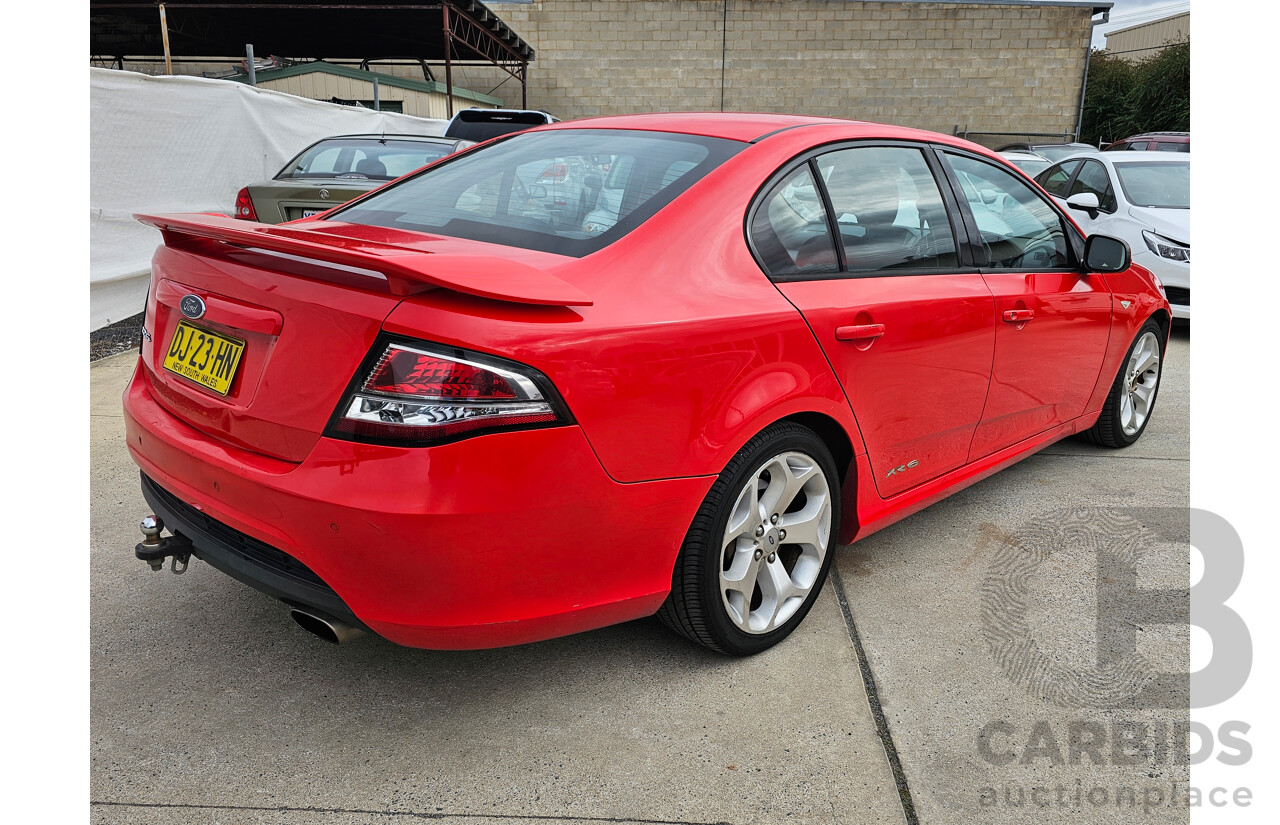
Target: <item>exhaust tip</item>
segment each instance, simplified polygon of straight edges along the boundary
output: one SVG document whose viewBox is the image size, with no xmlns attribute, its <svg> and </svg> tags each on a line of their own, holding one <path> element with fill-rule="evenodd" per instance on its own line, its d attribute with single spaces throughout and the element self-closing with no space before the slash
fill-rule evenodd
<svg viewBox="0 0 1280 825">
<path fill-rule="evenodd" d="M 341 644 L 352 641 L 365 633 L 361 629 L 294 608 L 290 610 L 290 615 L 300 627 L 318 637 L 332 644 Z"/>
</svg>

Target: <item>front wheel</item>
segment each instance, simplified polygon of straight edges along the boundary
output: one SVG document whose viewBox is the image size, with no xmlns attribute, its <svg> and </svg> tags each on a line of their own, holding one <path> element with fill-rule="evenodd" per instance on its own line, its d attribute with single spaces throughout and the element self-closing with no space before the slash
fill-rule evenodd
<svg viewBox="0 0 1280 825">
<path fill-rule="evenodd" d="M 1152 320 L 1148 320 L 1139 331 L 1124 360 L 1098 420 L 1093 427 L 1080 435 L 1093 443 L 1115 448 L 1127 447 L 1138 440 L 1150 420 L 1158 393 L 1163 357 L 1160 327 Z"/>
<path fill-rule="evenodd" d="M 657 616 L 671 629 L 718 652 L 734 655 L 748 655 L 765 650 L 788 636 L 808 613 L 826 578 L 839 525 L 839 477 L 829 450 L 815 433 L 794 423 L 780 422 L 764 430 L 744 446 L 718 477 L 694 519 L 673 571 L 672 590 Z"/>
</svg>

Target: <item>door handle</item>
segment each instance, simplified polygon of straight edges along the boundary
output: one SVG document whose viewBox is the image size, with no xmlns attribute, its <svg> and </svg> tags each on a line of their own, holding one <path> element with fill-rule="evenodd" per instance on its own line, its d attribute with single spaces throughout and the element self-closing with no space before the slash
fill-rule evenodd
<svg viewBox="0 0 1280 825">
<path fill-rule="evenodd" d="M 835 338 L 844 341 L 873 339 L 885 335 L 885 324 L 864 324 L 858 325 L 839 326 L 835 330 Z"/>
<path fill-rule="evenodd" d="M 1004 311 L 1003 316 L 1003 320 L 1008 323 L 1023 323 L 1031 320 L 1034 316 L 1033 310 L 1029 309 L 1012 309 Z"/>
</svg>

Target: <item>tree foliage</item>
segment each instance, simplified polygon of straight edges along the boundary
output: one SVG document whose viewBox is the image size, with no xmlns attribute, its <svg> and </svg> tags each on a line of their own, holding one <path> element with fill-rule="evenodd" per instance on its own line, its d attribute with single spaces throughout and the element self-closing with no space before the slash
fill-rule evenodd
<svg viewBox="0 0 1280 825">
<path fill-rule="evenodd" d="M 1080 140 L 1093 144 L 1111 142 L 1134 134 L 1151 131 L 1190 131 L 1190 43 L 1171 44 L 1142 62 L 1132 62 L 1102 51 L 1094 51 L 1091 57 Z"/>
</svg>

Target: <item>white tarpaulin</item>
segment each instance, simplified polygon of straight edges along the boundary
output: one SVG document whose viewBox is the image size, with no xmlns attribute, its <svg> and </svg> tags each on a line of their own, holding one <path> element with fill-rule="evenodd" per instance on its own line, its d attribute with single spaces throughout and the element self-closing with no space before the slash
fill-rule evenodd
<svg viewBox="0 0 1280 825">
<path fill-rule="evenodd" d="M 239 188 L 274 176 L 287 161 L 312 142 L 331 135 L 359 133 L 442 134 L 446 122 L 314 101 L 229 81 L 189 77 L 156 77 L 115 70 L 91 68 L 91 255 L 90 292 L 91 331 L 142 311 L 151 256 L 162 240 L 158 231 L 135 222 L 133 213 L 180 212 L 219 212 L 230 215 Z"/>
</svg>

